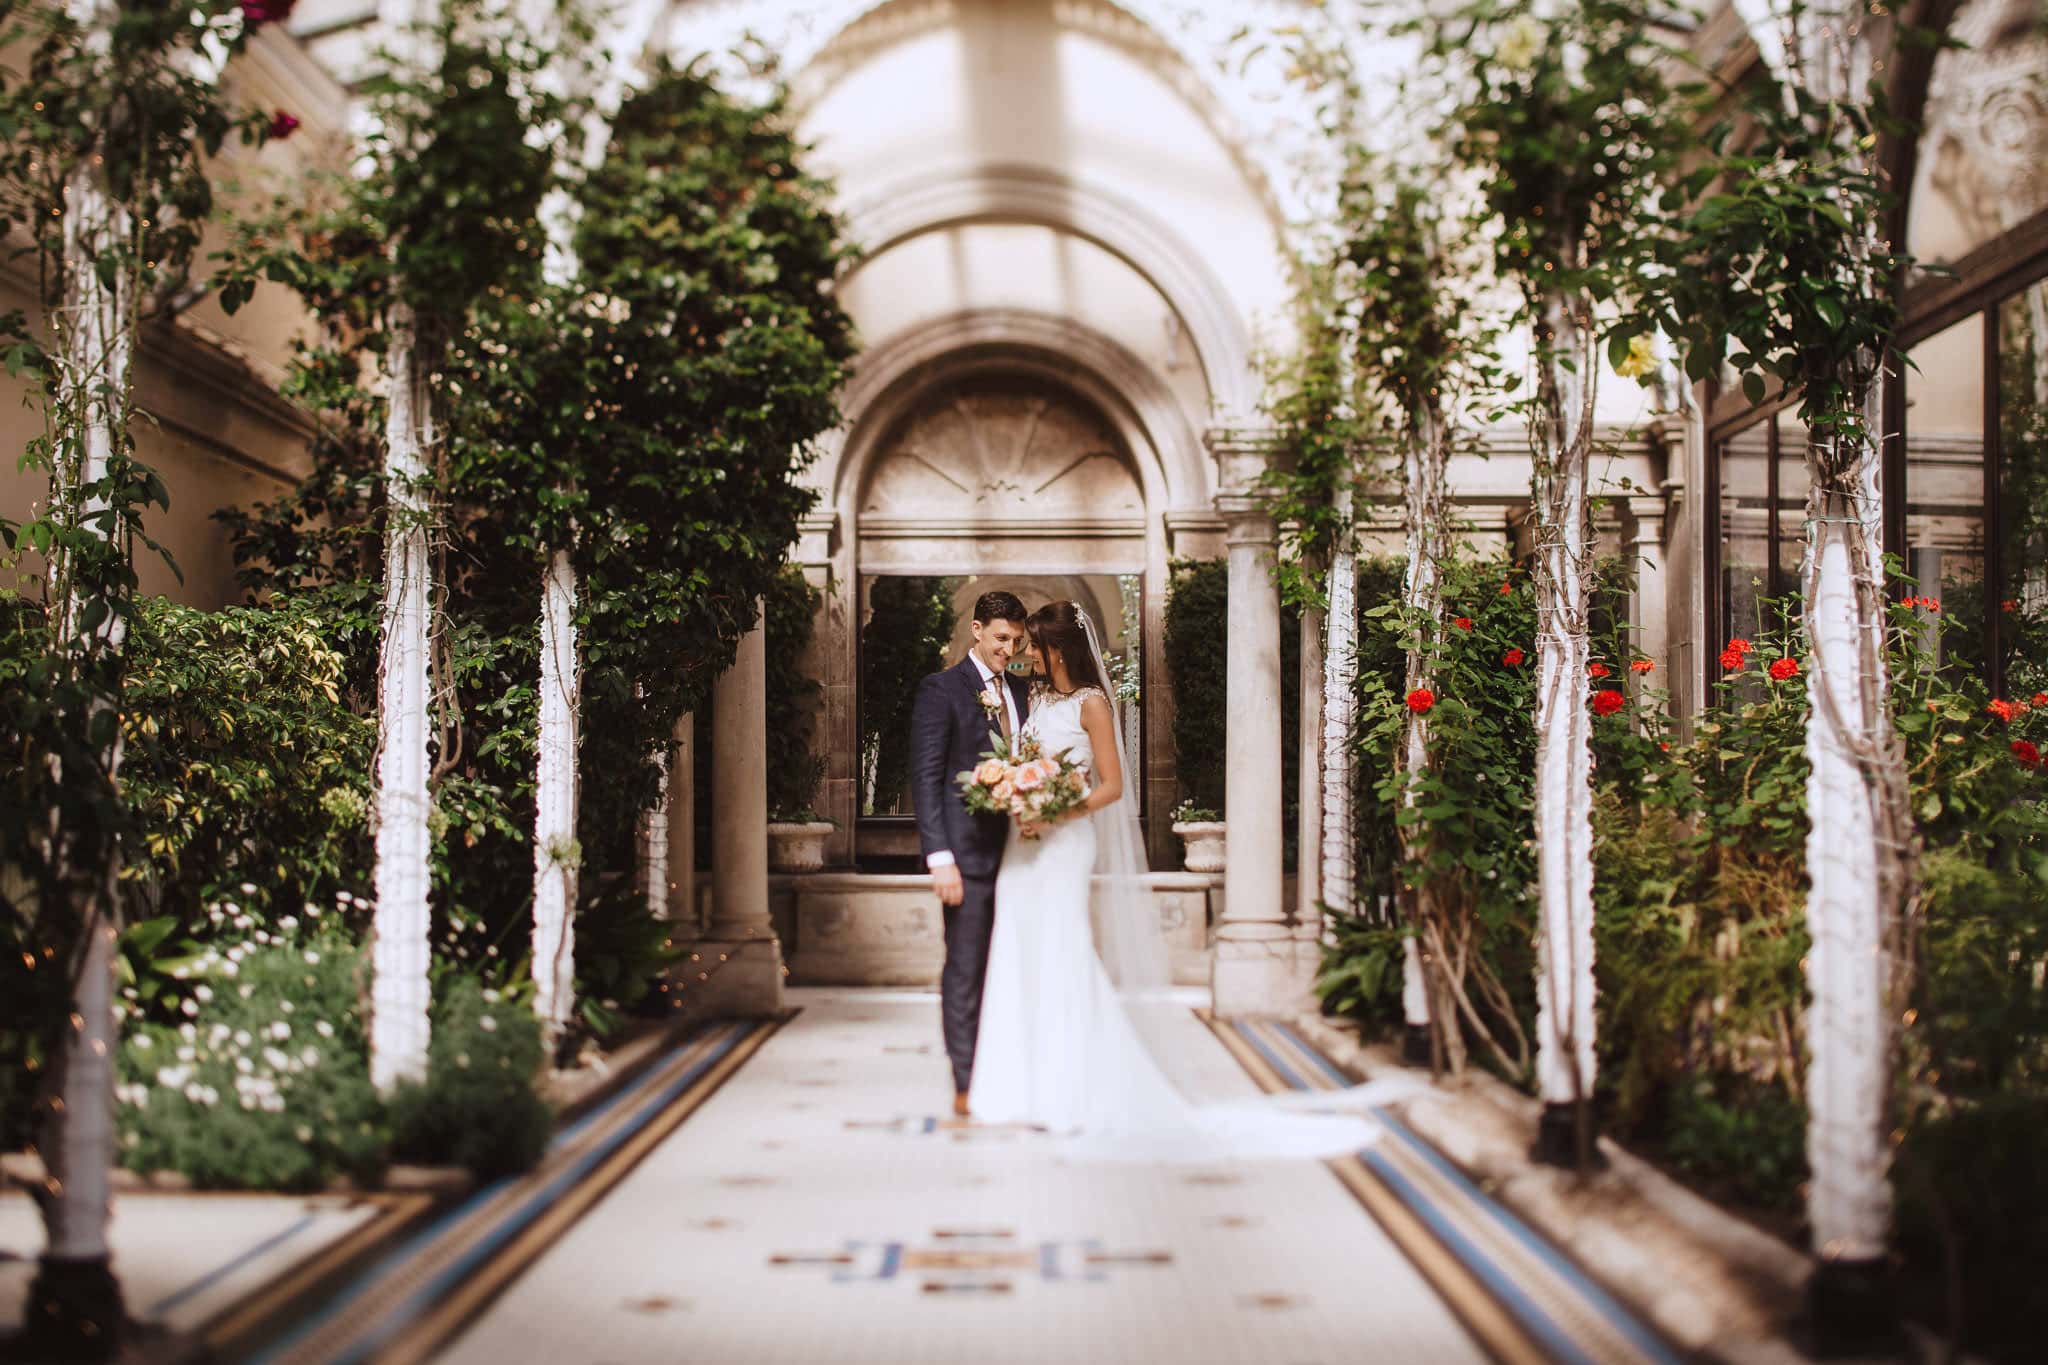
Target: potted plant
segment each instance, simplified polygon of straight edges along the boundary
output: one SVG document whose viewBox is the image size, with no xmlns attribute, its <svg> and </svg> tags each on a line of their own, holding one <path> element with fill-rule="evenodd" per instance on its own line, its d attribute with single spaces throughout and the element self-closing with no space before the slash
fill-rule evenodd
<svg viewBox="0 0 2048 1365">
<path fill-rule="evenodd" d="M 1226 826 L 1219 811 L 1197 805 L 1191 799 L 1182 801 L 1170 814 L 1172 831 L 1184 840 L 1184 865 L 1187 871 L 1203 873 L 1221 873 L 1226 865 Z"/>
</svg>

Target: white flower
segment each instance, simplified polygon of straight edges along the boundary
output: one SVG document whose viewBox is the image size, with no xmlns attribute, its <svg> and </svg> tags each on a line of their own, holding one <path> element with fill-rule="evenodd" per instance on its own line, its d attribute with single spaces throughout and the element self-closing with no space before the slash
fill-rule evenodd
<svg viewBox="0 0 2048 1365">
<path fill-rule="evenodd" d="M 253 1073 L 253 1063 L 245 1056 L 236 1058 L 234 1064 L 238 1073 L 245 1076 Z"/>
<path fill-rule="evenodd" d="M 173 969 L 171 973 L 174 979 L 183 980 L 188 978 L 188 969 L 182 965 Z"/>
<path fill-rule="evenodd" d="M 1516 18 L 1508 27 L 1495 53 L 1496 59 L 1500 65 L 1511 70 L 1525 70 L 1531 66 L 1546 44 L 1543 23 L 1532 15 L 1524 14 Z"/>
<path fill-rule="evenodd" d="M 320 956 L 317 951 L 309 950 L 304 953 L 304 960 L 310 965 L 318 964 L 320 960 Z"/>
<path fill-rule="evenodd" d="M 237 976 L 239 972 L 238 962 L 230 960 L 221 964 L 221 970 L 223 975 L 231 978 Z"/>
<path fill-rule="evenodd" d="M 189 1017 L 193 1017 L 197 1015 L 198 1011 L 198 1003 L 193 1000 L 189 999 L 181 1003 L 181 1008 L 182 1012 Z"/>
<path fill-rule="evenodd" d="M 494 1017 L 489 1015 L 484 1015 L 479 1020 L 479 1028 L 486 1032 L 495 1032 L 497 1023 Z"/>
<path fill-rule="evenodd" d="M 156 1074 L 156 1082 L 165 1088 L 176 1089 L 184 1085 L 189 1077 L 189 1069 L 185 1067 L 168 1067 L 159 1069 Z"/>
<path fill-rule="evenodd" d="M 296 929 L 298 925 L 298 920 L 294 917 L 288 916 L 281 919 L 277 926 L 282 930 L 288 931 Z"/>
<path fill-rule="evenodd" d="M 278 1040 L 288 1039 L 291 1035 L 290 1025 L 280 1020 L 270 1025 L 267 1031 L 268 1036 Z"/>
<path fill-rule="evenodd" d="M 256 885 L 245 882 L 239 885 L 239 890 L 245 895 L 252 896 L 257 893 Z"/>
<path fill-rule="evenodd" d="M 287 1015 L 295 1012 L 295 1005 L 289 1000 L 279 1002 L 280 1010 Z"/>
<path fill-rule="evenodd" d="M 196 1059 L 196 1049 L 190 1046 L 181 1046 L 176 1051 L 177 1059 L 182 1062 L 190 1062 Z"/>
<path fill-rule="evenodd" d="M 262 1056 L 266 1063 L 276 1070 L 284 1070 L 288 1068 L 290 1063 L 290 1058 L 287 1054 L 276 1048 L 266 1046 L 262 1052 Z"/>
<path fill-rule="evenodd" d="M 195 990 L 194 995 L 202 1003 L 210 1002 L 213 997 L 213 992 L 208 986 L 201 984 Z"/>
<path fill-rule="evenodd" d="M 196 1039 L 197 1034 L 196 1027 L 189 1023 L 179 1025 L 179 1036 L 188 1041 Z"/>
<path fill-rule="evenodd" d="M 246 1030 L 237 1030 L 233 1036 L 235 1043 L 240 1047 L 248 1047 L 253 1040 L 251 1034 Z"/>
<path fill-rule="evenodd" d="M 319 908 L 315 903 L 309 900 L 304 902 L 303 909 L 308 916 L 316 917 L 320 913 Z"/>
<path fill-rule="evenodd" d="M 500 992 L 494 989 L 485 989 L 482 993 L 482 998 L 486 1003 L 493 1004 L 499 1003 L 501 997 Z"/>
<path fill-rule="evenodd" d="M 316 1022 L 314 1026 L 316 1032 L 323 1038 L 333 1038 L 334 1032 L 332 1025 L 323 1019 Z"/>
<path fill-rule="evenodd" d="M 245 1000 L 251 998 L 254 992 L 254 986 L 249 984 L 244 984 L 239 989 L 239 997 Z"/>
<path fill-rule="evenodd" d="M 311 1142 L 314 1133 L 311 1128 L 305 1125 L 299 1125 L 294 1129 L 295 1137 L 302 1143 Z"/>
<path fill-rule="evenodd" d="M 133 1041 L 135 1048 L 147 1050 L 153 1047 L 153 1039 L 145 1033 L 134 1037 Z"/>
<path fill-rule="evenodd" d="M 319 1056 L 317 1049 L 311 1046 L 307 1046 L 300 1052 L 300 1060 L 304 1066 L 313 1066 L 318 1064 Z"/>
</svg>

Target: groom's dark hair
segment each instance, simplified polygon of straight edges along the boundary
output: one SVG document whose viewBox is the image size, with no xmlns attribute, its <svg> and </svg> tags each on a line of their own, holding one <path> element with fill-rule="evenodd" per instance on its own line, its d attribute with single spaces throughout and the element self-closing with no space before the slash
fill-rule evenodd
<svg viewBox="0 0 2048 1365">
<path fill-rule="evenodd" d="M 976 601 L 972 618 L 974 622 L 985 624 L 998 620 L 1011 621 L 1021 625 L 1026 621 L 1028 614 L 1021 600 L 1015 595 L 1006 591 L 996 590 L 982 594 Z"/>
</svg>

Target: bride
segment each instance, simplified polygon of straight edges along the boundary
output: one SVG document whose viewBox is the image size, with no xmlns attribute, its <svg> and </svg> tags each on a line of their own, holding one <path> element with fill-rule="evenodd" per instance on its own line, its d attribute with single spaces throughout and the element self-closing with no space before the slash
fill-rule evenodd
<svg viewBox="0 0 2048 1365">
<path fill-rule="evenodd" d="M 1064 751 L 1091 774 L 1087 801 L 1050 825 L 1013 824 L 995 885 L 995 918 L 968 1106 L 978 1123 L 1030 1123 L 1048 1129 L 1072 1152 L 1111 1159 L 1209 1159 L 1234 1156 L 1329 1156 L 1356 1150 L 1374 1140 L 1380 1130 L 1363 1116 L 1290 1113 L 1271 1102 L 1194 1105 L 1167 1078 L 1136 1028 L 1126 1002 L 1168 985 L 1169 959 L 1157 916 L 1139 879 L 1144 869 L 1130 778 L 1095 624 L 1073 602 L 1055 601 L 1028 618 L 1031 651 L 1042 670 L 1025 726 L 1049 755 Z M 1341 1094 L 1349 1105 L 1373 1102 L 1361 1087 Z"/>
</svg>

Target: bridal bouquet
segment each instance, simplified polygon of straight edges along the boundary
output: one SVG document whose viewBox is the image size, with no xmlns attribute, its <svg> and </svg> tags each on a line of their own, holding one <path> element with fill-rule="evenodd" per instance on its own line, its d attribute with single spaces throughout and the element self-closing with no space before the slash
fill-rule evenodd
<svg viewBox="0 0 2048 1365">
<path fill-rule="evenodd" d="M 997 739 L 996 748 L 984 756 L 974 769 L 956 775 L 968 810 L 976 814 L 991 813 L 1039 823 L 1054 821 L 1081 803 L 1089 791 L 1086 765 L 1068 758 L 1066 752 L 1045 756 L 1036 737 L 1026 734 L 1012 746 Z"/>
</svg>

